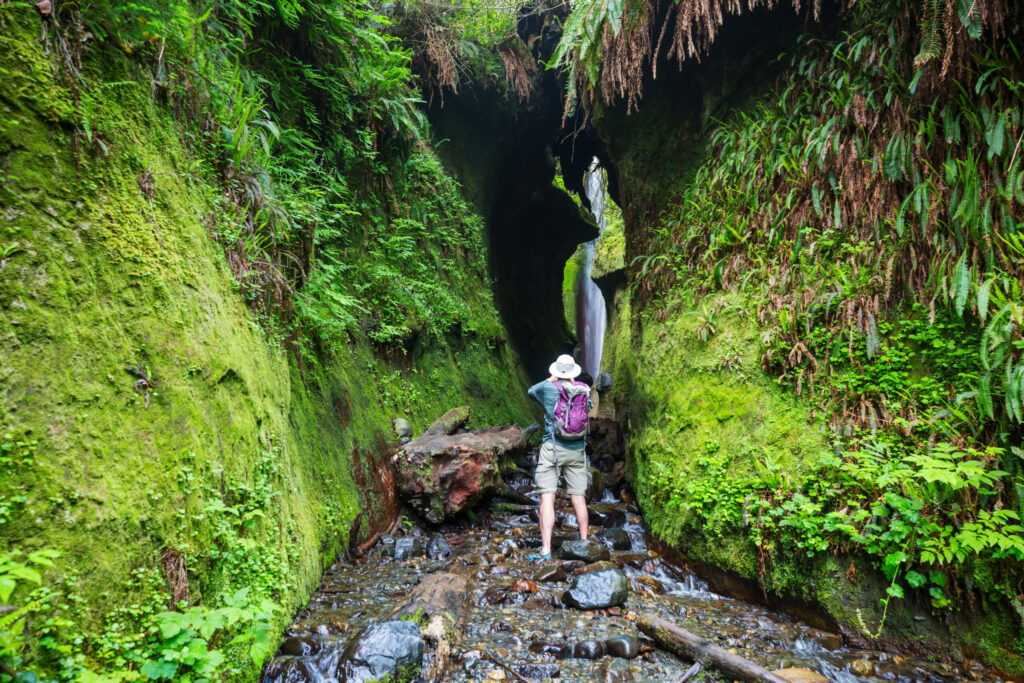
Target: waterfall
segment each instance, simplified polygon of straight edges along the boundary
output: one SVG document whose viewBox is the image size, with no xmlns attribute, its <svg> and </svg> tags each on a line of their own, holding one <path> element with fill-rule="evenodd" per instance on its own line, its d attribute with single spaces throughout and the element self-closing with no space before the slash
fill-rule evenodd
<svg viewBox="0 0 1024 683">
<path fill-rule="evenodd" d="M 594 158 L 585 175 L 585 190 L 599 229 L 598 237 L 584 245 L 584 264 L 580 273 L 576 304 L 576 327 L 579 340 L 580 352 L 577 360 L 583 368 L 595 381 L 600 373 L 606 324 L 606 302 L 600 289 L 590 277 L 595 256 L 596 243 L 605 229 L 606 221 L 604 213 L 606 192 L 604 175 L 597 159 Z"/>
</svg>

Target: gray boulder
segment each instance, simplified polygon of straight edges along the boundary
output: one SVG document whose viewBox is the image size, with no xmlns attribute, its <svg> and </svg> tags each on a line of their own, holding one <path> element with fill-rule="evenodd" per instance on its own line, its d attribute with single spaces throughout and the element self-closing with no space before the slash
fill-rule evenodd
<svg viewBox="0 0 1024 683">
<path fill-rule="evenodd" d="M 568 591 L 563 594 L 562 599 L 565 604 L 585 610 L 601 609 L 619 605 L 625 602 L 628 596 L 629 588 L 628 579 L 622 571 L 617 569 L 609 569 L 600 571 L 583 574 L 576 578 Z"/>
<path fill-rule="evenodd" d="M 393 421 L 393 426 L 395 434 L 399 439 L 404 438 L 411 438 L 413 433 L 411 426 L 408 421 L 403 418 L 395 418 Z"/>
<path fill-rule="evenodd" d="M 397 560 L 404 560 L 424 555 L 425 551 L 424 545 L 419 538 L 411 537 L 405 537 L 395 540 L 389 554 Z"/>
</svg>

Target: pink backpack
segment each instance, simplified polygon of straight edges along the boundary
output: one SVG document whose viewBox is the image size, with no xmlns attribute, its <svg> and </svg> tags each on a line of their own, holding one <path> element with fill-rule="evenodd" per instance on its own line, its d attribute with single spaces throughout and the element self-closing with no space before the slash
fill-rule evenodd
<svg viewBox="0 0 1024 683">
<path fill-rule="evenodd" d="M 578 382 L 559 382 L 559 395 L 554 408 L 554 435 L 561 441 L 576 441 L 584 438 L 587 434 L 589 418 L 589 397 L 590 387 L 584 383 Z"/>
</svg>

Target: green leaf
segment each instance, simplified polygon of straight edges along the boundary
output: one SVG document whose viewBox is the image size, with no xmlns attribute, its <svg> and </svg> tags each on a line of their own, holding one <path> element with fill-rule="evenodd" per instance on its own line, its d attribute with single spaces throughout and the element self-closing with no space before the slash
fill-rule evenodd
<svg viewBox="0 0 1024 683">
<path fill-rule="evenodd" d="M 957 315 L 962 315 L 966 304 L 970 289 L 971 280 L 969 266 L 968 268 L 966 261 L 967 254 L 965 250 L 956 264 L 954 275 L 955 300 L 954 305 Z"/>
<path fill-rule="evenodd" d="M 11 595 L 17 586 L 17 581 L 5 575 L 0 575 L 0 602 L 7 603 Z"/>
<path fill-rule="evenodd" d="M 901 600 L 904 596 L 904 594 L 902 586 L 898 584 L 891 584 L 887 589 L 887 594 L 891 597 L 900 598 Z"/>
<path fill-rule="evenodd" d="M 149 678 L 157 680 L 164 679 L 173 679 L 179 666 L 176 662 L 165 660 L 156 660 L 145 663 L 140 670 L 142 674 Z"/>
<path fill-rule="evenodd" d="M 911 570 L 906 573 L 905 578 L 907 582 L 911 587 L 918 588 L 924 585 L 927 580 L 924 575 L 916 571 Z"/>
<path fill-rule="evenodd" d="M 989 300 L 990 288 L 995 279 L 996 278 L 991 278 L 986 281 L 978 288 L 977 299 L 977 304 L 978 314 L 983 324 L 986 319 Z"/>
</svg>

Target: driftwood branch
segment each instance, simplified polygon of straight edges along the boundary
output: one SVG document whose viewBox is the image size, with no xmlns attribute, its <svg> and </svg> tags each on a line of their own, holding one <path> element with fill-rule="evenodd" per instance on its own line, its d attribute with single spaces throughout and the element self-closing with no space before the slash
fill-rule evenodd
<svg viewBox="0 0 1024 683">
<path fill-rule="evenodd" d="M 749 683 L 786 683 L 782 679 L 766 669 L 719 646 L 710 640 L 700 637 L 653 614 L 642 614 L 636 622 L 642 632 L 653 639 L 659 647 L 683 658 L 707 665 L 725 674 L 732 680 L 737 680 Z"/>
<path fill-rule="evenodd" d="M 702 665 L 700 661 L 697 661 L 685 672 L 674 682 L 677 683 L 684 683 L 700 672 Z"/>
</svg>

